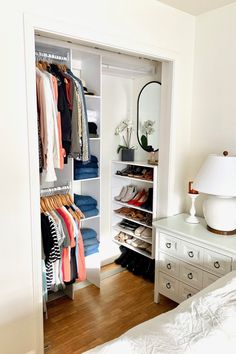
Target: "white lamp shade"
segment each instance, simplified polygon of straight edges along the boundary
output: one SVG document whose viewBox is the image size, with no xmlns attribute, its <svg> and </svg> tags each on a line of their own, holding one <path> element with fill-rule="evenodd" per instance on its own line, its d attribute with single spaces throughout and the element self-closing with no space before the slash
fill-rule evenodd
<svg viewBox="0 0 236 354">
<path fill-rule="evenodd" d="M 194 179 L 193 188 L 194 189 L 202 193 L 210 194 L 220 196 L 231 197 L 236 196 L 236 156 L 225 156 L 215 155 L 211 154 L 213 155 L 209 155 L 200 169 L 197 175 Z"/>
</svg>

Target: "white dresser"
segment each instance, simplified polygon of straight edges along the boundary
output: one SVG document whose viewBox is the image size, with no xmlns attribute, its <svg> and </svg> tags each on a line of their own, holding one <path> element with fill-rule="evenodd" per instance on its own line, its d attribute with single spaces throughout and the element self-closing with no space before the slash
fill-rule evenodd
<svg viewBox="0 0 236 354">
<path fill-rule="evenodd" d="M 236 236 L 223 236 L 212 233 L 207 230 L 205 220 L 199 217 L 200 224 L 191 224 L 184 222 L 188 214 L 181 214 L 174 216 L 159 220 L 153 223 L 156 230 L 155 250 L 156 258 L 154 301 L 159 303 L 159 293 L 179 303 L 188 298 L 232 270 L 236 270 Z"/>
</svg>

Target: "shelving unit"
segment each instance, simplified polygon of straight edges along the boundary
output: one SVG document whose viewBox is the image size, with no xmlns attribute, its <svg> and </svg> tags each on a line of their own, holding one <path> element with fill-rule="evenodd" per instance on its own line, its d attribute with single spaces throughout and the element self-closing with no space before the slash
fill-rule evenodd
<svg viewBox="0 0 236 354">
<path fill-rule="evenodd" d="M 157 219 L 157 178 L 158 166 L 150 165 L 144 162 L 138 162 L 112 161 L 112 217 L 112 228 L 111 232 L 113 241 L 118 245 L 122 245 L 132 250 L 149 258 L 154 259 L 155 257 L 155 238 L 153 230 L 152 233 L 152 239 L 148 241 L 141 237 L 142 236 L 137 236 L 128 230 L 119 226 L 119 223 L 122 219 L 134 222 L 138 226 L 144 226 L 152 230 L 152 225 L 148 225 L 144 222 L 133 219 L 123 214 L 116 213 L 115 211 L 119 206 L 128 208 L 134 210 L 141 211 L 141 212 L 151 216 L 152 220 L 153 221 Z M 115 200 L 114 197 L 118 195 L 121 191 L 122 187 L 129 184 L 136 185 L 138 190 L 152 188 L 153 190 L 153 197 L 152 210 L 145 209 L 141 206 L 130 205 L 130 204 Z M 152 169 L 153 176 L 153 180 L 147 180 L 140 178 L 126 176 L 122 176 L 115 173 L 122 170 L 130 165 L 145 168 Z M 151 254 L 144 250 L 126 243 L 113 239 L 119 232 L 123 232 L 127 234 L 143 241 L 147 243 L 152 245 L 152 250 Z"/>
<path fill-rule="evenodd" d="M 89 137 L 91 155 L 97 156 L 99 168 L 99 176 L 86 179 L 76 180 L 73 179 L 73 192 L 77 194 L 92 196 L 97 202 L 97 207 L 99 211 L 98 215 L 92 216 L 81 220 L 81 227 L 91 228 L 96 231 L 98 240 L 100 241 L 101 229 L 101 219 L 100 215 L 101 207 L 100 199 L 101 195 L 101 180 L 100 176 L 101 156 L 101 55 L 78 49 L 72 49 L 72 67 L 74 72 L 84 81 L 88 91 L 94 92 L 96 95 L 85 95 L 87 110 L 95 111 L 97 115 L 97 131 L 98 137 Z M 86 264 L 87 278 L 90 282 L 100 287 L 100 257 L 98 253 L 93 254 L 85 257 Z"/>
</svg>

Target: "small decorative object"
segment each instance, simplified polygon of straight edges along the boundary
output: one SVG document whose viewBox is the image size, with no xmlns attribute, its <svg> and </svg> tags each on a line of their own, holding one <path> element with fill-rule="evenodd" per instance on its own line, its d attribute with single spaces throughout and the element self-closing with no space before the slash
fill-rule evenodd
<svg viewBox="0 0 236 354">
<path fill-rule="evenodd" d="M 191 199 L 190 216 L 187 217 L 185 221 L 189 223 L 195 224 L 199 223 L 199 221 L 197 217 L 195 215 L 196 211 L 195 206 L 195 201 L 199 194 L 198 191 L 193 189 L 192 187 L 193 181 L 190 181 L 189 184 L 188 194 Z"/>
<path fill-rule="evenodd" d="M 203 204 L 203 212 L 207 225 L 208 230 L 214 233 L 222 235 L 236 235 L 236 156 L 229 156 L 228 152 L 224 151 L 222 155 L 213 154 L 209 155 L 200 169 L 196 177 L 195 177 L 193 185 L 198 191 L 209 195 Z"/>
<path fill-rule="evenodd" d="M 121 152 L 121 160 L 124 161 L 134 161 L 134 152 L 135 146 L 131 146 L 131 139 L 133 131 L 133 125 L 132 121 L 128 120 L 124 120 L 116 127 L 115 131 L 115 135 L 119 135 L 123 141 L 123 144 L 119 144 L 117 149 L 117 153 Z"/>
<path fill-rule="evenodd" d="M 156 150 L 158 151 L 153 151 L 149 152 L 148 160 L 148 164 L 154 165 L 158 165 L 158 152 L 160 151 Z"/>
<path fill-rule="evenodd" d="M 155 121 L 147 120 L 143 122 L 143 124 L 141 129 L 143 134 L 142 135 L 140 139 L 141 141 L 141 146 L 142 146 L 144 150 L 152 152 L 154 150 L 152 146 L 150 145 L 148 145 L 148 136 L 154 133 L 155 129 L 154 130 L 153 126 L 155 123 Z"/>
</svg>

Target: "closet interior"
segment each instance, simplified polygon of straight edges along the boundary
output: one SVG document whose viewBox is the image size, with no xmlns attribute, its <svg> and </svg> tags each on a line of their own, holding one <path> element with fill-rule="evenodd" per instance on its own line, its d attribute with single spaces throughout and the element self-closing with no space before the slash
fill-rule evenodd
<svg viewBox="0 0 236 354">
<path fill-rule="evenodd" d="M 43 268 L 47 273 L 45 279 L 49 282 L 53 279 L 53 286 L 46 284 L 51 298 L 55 297 L 55 293 L 67 295 L 74 299 L 74 291 L 90 283 L 100 287 L 101 273 L 101 266 L 113 262 L 120 254 L 121 245 L 151 259 L 155 259 L 154 248 L 154 239 L 151 222 L 158 218 L 158 166 L 147 165 L 148 154 L 139 146 L 136 134 L 137 126 L 137 97 L 142 87 L 149 81 L 162 79 L 162 67 L 161 62 L 110 51 L 59 39 L 51 38 L 40 32 L 35 35 L 36 77 L 52 75 L 56 78 L 57 87 L 56 91 L 58 111 L 52 114 L 56 114 L 57 127 L 39 125 L 44 131 L 39 131 L 39 135 L 49 134 L 47 129 L 51 129 L 55 140 L 61 137 L 62 147 L 59 143 L 59 162 L 55 163 L 55 149 L 52 149 L 52 156 L 42 157 L 40 164 L 41 210 L 48 219 L 42 221 L 42 228 L 46 229 L 50 226 L 53 231 L 53 223 L 65 228 L 66 220 L 74 227 L 74 237 L 70 238 L 70 254 L 68 254 L 67 265 L 70 269 L 70 278 L 65 277 L 66 265 L 64 261 L 69 243 L 62 240 L 59 243 L 58 255 L 56 266 L 50 254 L 45 256 L 50 265 Z M 125 204 L 114 199 L 124 185 L 135 184 L 138 189 L 152 189 L 153 197 L 150 210 L 144 209 L 140 205 L 132 208 L 151 216 L 149 223 L 136 220 L 137 226 L 145 226 L 148 232 L 147 243 L 149 247 L 145 251 L 114 238 L 122 230 L 118 223 L 122 218 L 114 212 L 115 208 L 124 206 L 130 208 L 129 204 Z M 152 171 L 152 180 L 141 180 L 126 176 L 126 180 L 116 175 L 117 170 L 130 166 L 132 162 L 121 162 L 116 150 L 121 138 L 114 135 L 116 126 L 122 121 L 128 119 L 133 122 L 134 130 L 132 141 L 135 148 L 135 165 Z M 48 175 L 47 167 L 50 163 L 54 163 L 51 171 L 52 175 Z M 37 86 L 37 100 L 43 99 L 41 93 Z M 71 123 L 69 129 L 64 121 L 68 118 Z M 43 249 L 49 247 L 44 239 Z M 79 259 L 83 252 L 85 256 L 84 261 Z M 79 130 L 79 139 L 74 136 Z M 73 103 L 76 98 L 77 105 L 73 107 Z M 124 215 L 124 219 L 133 219 Z M 60 112 L 60 123 L 57 115 Z M 57 249 L 53 249 L 53 257 Z M 139 235 L 135 239 L 142 239 Z"/>
</svg>

